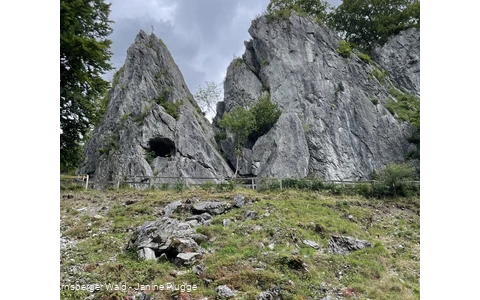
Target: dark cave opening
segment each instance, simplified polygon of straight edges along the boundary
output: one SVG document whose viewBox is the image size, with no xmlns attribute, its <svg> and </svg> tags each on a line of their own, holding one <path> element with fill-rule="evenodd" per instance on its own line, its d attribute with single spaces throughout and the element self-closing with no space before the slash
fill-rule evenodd
<svg viewBox="0 0 480 300">
<path fill-rule="evenodd" d="M 152 151 L 155 155 L 155 157 L 170 157 L 175 155 L 176 147 L 175 148 L 175 143 L 171 140 L 167 138 L 159 137 L 155 138 L 154 138 L 149 141 L 149 145 L 150 151 Z"/>
</svg>

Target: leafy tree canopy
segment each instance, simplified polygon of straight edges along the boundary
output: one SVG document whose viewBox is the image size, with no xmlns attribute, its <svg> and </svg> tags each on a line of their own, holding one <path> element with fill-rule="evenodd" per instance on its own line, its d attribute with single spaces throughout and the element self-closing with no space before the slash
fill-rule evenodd
<svg viewBox="0 0 480 300">
<path fill-rule="evenodd" d="M 327 10 L 331 8 L 328 2 L 324 0 L 271 0 L 267 7 L 267 14 L 276 14 L 281 12 L 294 10 L 295 11 L 302 14 L 306 14 L 313 18 L 318 22 L 322 22 L 326 20 L 327 16 Z"/>
<path fill-rule="evenodd" d="M 60 122 L 61 130 L 60 139 L 61 171 L 70 171 L 76 167 L 81 157 L 81 147 L 92 125 L 100 119 L 103 111 L 101 103 L 101 99 L 109 86 L 108 82 L 102 79 L 101 75 L 112 68 L 109 62 L 112 53 L 109 49 L 111 41 L 106 38 L 112 31 L 108 17 L 110 12 L 110 4 L 106 4 L 103 0 L 61 0 L 60 5 Z"/>
<path fill-rule="evenodd" d="M 329 26 L 340 32 L 347 41 L 364 50 L 370 50 L 374 43 L 382 44 L 386 41 L 388 37 L 408 28 L 420 26 L 420 0 L 345 0 L 329 15 Z"/>
</svg>

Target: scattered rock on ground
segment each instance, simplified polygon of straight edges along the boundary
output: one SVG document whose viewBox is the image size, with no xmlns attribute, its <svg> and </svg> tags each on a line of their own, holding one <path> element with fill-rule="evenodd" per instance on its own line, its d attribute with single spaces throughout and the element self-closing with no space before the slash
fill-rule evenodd
<svg viewBox="0 0 480 300">
<path fill-rule="evenodd" d="M 257 216 L 257 212 L 253 211 L 247 211 L 245 215 L 245 219 L 248 220 L 252 220 L 256 218 Z"/>
<path fill-rule="evenodd" d="M 200 258 L 202 254 L 197 252 L 190 252 L 188 253 L 180 253 L 176 256 L 175 261 L 176 264 L 179 265 L 189 265 L 193 264 L 196 260 L 196 259 Z"/>
<path fill-rule="evenodd" d="M 244 206 L 245 204 L 244 197 L 241 195 L 236 195 L 234 198 L 234 206 L 240 208 Z"/>
<path fill-rule="evenodd" d="M 230 226 L 231 222 L 231 220 L 229 219 L 223 219 L 222 224 L 223 222 L 223 226 L 227 227 Z"/>
<path fill-rule="evenodd" d="M 201 214 L 206 212 L 212 215 L 218 215 L 223 213 L 227 210 L 230 209 L 230 205 L 228 203 L 224 202 L 211 201 L 207 201 L 205 202 L 200 202 L 193 205 L 193 210 L 192 210 L 194 214 Z"/>
<path fill-rule="evenodd" d="M 351 237 L 340 236 L 332 235 L 329 241 L 329 251 L 335 254 L 340 254 L 344 255 L 352 251 L 363 249 L 368 247 L 372 247 L 371 243 L 367 241 L 355 239 Z"/>
<path fill-rule="evenodd" d="M 217 297 L 220 298 L 231 298 L 235 296 L 235 294 L 229 287 L 225 285 L 221 285 L 216 288 Z"/>
<path fill-rule="evenodd" d="M 277 286 L 274 287 L 266 291 L 261 292 L 258 296 L 255 297 L 256 300 L 280 300 L 281 298 L 280 296 L 281 292 L 280 288 Z"/>
<path fill-rule="evenodd" d="M 314 242 L 316 241 L 308 240 L 303 240 L 303 243 L 317 250 L 318 248 L 319 250 L 319 246 L 318 243 Z"/>
</svg>

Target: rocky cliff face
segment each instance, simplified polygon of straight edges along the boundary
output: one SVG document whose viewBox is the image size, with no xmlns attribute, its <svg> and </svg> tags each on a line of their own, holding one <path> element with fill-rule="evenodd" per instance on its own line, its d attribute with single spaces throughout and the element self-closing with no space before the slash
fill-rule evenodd
<svg viewBox="0 0 480 300">
<path fill-rule="evenodd" d="M 212 128 L 201 112 L 188 89 L 181 73 L 163 42 L 154 35 L 148 35 L 142 30 L 137 36 L 133 45 L 128 49 L 125 64 L 114 77 L 112 87 L 108 95 L 110 99 L 104 119 L 94 132 L 85 147 L 85 161 L 76 172 L 90 174 L 100 181 L 124 179 L 139 176 L 223 177 L 232 175 L 230 168 L 216 150 Z"/>
<path fill-rule="evenodd" d="M 377 63 L 387 71 L 394 82 L 397 86 L 404 89 L 410 93 L 420 96 L 420 30 L 416 28 L 410 28 L 391 38 L 381 47 L 376 47 L 373 52 L 373 57 Z"/>
<path fill-rule="evenodd" d="M 310 175 L 327 179 L 367 179 L 372 171 L 388 163 L 403 160 L 410 146 L 406 139 L 410 132 L 410 125 L 398 121 L 383 105 L 390 97 L 388 90 L 395 86 L 388 77 L 382 76 L 381 67 L 374 63 L 365 63 L 353 54 L 345 59 L 336 52 L 339 40 L 328 28 L 316 24 L 308 19 L 292 14 L 288 20 L 267 21 L 264 16 L 253 21 L 249 32 L 252 38 L 246 45 L 246 51 L 242 58 L 234 60 L 229 66 L 224 86 L 225 94 L 224 103 L 220 105 L 215 120 L 219 120 L 224 112 L 229 111 L 236 105 L 248 106 L 253 104 L 265 90 L 270 92 L 272 102 L 278 103 L 283 113 L 275 126 L 265 135 L 258 139 L 251 149 L 243 149 L 243 160 L 240 167 L 240 174 L 252 174 L 262 176 L 291 177 L 303 177 Z M 228 139 L 220 142 L 221 147 L 231 164 L 235 166 L 232 142 Z M 407 76 L 415 71 L 401 73 Z"/>
</svg>

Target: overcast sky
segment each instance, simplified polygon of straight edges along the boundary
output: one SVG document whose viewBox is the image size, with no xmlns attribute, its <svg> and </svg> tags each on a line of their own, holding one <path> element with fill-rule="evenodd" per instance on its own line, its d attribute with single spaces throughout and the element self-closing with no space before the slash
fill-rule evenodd
<svg viewBox="0 0 480 300">
<path fill-rule="evenodd" d="M 116 22 L 112 24 L 113 32 L 111 36 L 113 56 L 111 61 L 113 66 L 118 69 L 124 64 L 127 48 L 132 44 L 137 33 L 142 29 L 147 33 L 151 33 L 153 24 L 155 34 L 164 41 L 181 71 L 192 94 L 196 92 L 198 85 L 204 85 L 205 81 L 213 81 L 220 85 L 223 81 L 227 67 L 232 60 L 234 56 L 241 56 L 244 51 L 244 41 L 251 39 L 248 30 L 252 20 L 266 9 L 269 0 L 135 0 L 106 0 L 112 3 L 110 19 Z M 331 4 L 338 5 L 341 0 L 329 0 Z M 113 72 L 109 72 L 106 79 L 110 80 Z"/>
</svg>

